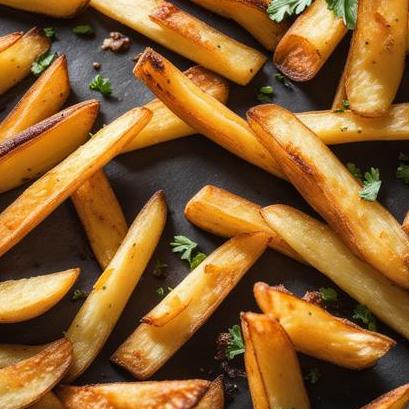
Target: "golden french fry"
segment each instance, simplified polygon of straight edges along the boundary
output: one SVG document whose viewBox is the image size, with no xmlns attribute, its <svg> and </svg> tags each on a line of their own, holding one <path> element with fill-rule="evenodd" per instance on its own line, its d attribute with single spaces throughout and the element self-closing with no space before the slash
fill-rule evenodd
<svg viewBox="0 0 409 409">
<path fill-rule="evenodd" d="M 409 402 L 409 384 L 406 384 L 387 393 L 378 398 L 374 401 L 363 407 L 360 409 L 406 409 Z"/>
<path fill-rule="evenodd" d="M 336 111 L 345 109 L 344 107 L 344 103 L 347 99 L 347 97 L 345 87 L 345 83 L 346 71 L 345 68 L 342 74 L 338 85 L 336 91 L 331 108 L 331 111 Z"/>
<path fill-rule="evenodd" d="M 61 402 L 56 396 L 53 392 L 48 392 L 47 394 L 43 396 L 40 400 L 33 405 L 28 408 L 30 409 L 66 409 Z"/>
<path fill-rule="evenodd" d="M 275 175 L 282 176 L 279 165 L 272 159 L 268 152 L 259 142 L 245 121 L 220 102 L 208 95 L 193 83 L 165 58 L 148 47 L 138 60 L 134 70 L 136 77 L 140 79 L 179 117 L 195 129 L 226 149 L 245 160 Z"/>
<path fill-rule="evenodd" d="M 108 162 L 144 127 L 151 117 L 151 112 L 143 108 L 136 108 L 126 113 L 116 120 L 102 129 L 89 141 L 74 152 L 57 166 L 48 172 L 24 191 L 19 197 L 0 214 L 0 255 L 5 253 L 22 239 L 32 230 L 60 204 L 84 183 L 94 173 Z"/>
<path fill-rule="evenodd" d="M 133 333 L 117 350 L 112 357 L 112 361 L 126 368 L 138 379 L 146 379 L 152 375 L 196 332 L 213 313 L 245 273 L 255 262 L 265 250 L 269 237 L 264 233 L 251 233 L 237 236 L 229 240 L 210 255 L 196 268 L 150 312 L 143 318 L 141 323 Z"/>
<path fill-rule="evenodd" d="M 363 369 L 375 365 L 379 359 L 385 355 L 396 343 L 391 339 L 383 335 L 366 330 L 345 319 L 335 317 L 319 306 L 310 302 L 301 299 L 280 287 L 271 287 L 264 283 L 259 282 L 254 285 L 254 292 L 258 305 L 264 313 L 270 315 L 280 323 L 293 343 L 296 350 L 311 356 L 351 369 Z"/>
<path fill-rule="evenodd" d="M 17 40 L 21 38 L 23 34 L 20 32 L 14 32 L 1 36 L 0 39 L 0 52 L 14 44 Z"/>
<path fill-rule="evenodd" d="M 59 56 L 52 64 L 40 77 L 26 93 L 14 108 L 0 124 L 0 142 L 9 139 L 33 125 L 45 119 L 58 112 L 65 102 L 70 92 L 70 86 L 67 67 L 67 61 L 65 56 Z"/>
<path fill-rule="evenodd" d="M 48 50 L 50 46 L 50 41 L 39 28 L 34 28 L 26 33 L 13 44 L 0 52 L 0 95 L 2 94 L 19 82 L 30 73 L 31 66 L 35 59 Z"/>
<path fill-rule="evenodd" d="M 408 5 L 406 0 L 390 0 L 386 3 L 382 0 L 359 0 L 357 26 L 354 33 L 346 71 L 345 87 L 347 96 L 352 110 L 363 116 L 376 117 L 385 115 L 389 109 L 394 99 L 403 75 L 408 37 Z"/>
<path fill-rule="evenodd" d="M 221 375 L 213 381 L 209 386 L 207 391 L 195 408 L 196 409 L 224 409 L 224 403 L 225 399 L 224 394 L 224 389 L 223 376 Z"/>
<path fill-rule="evenodd" d="M 0 4 L 18 9 L 24 10 L 61 18 L 68 18 L 73 17 L 87 7 L 89 0 L 65 0 L 53 1 L 51 2 L 47 0 L 0 0 Z"/>
<path fill-rule="evenodd" d="M 353 251 L 394 282 L 405 288 L 409 288 L 409 240 L 394 217 L 379 202 L 364 200 L 360 197 L 362 186 L 321 140 L 290 112 L 276 105 L 263 105 L 251 109 L 248 114 L 250 124 L 260 140 L 278 161 L 285 174 L 302 195 L 342 238 Z"/>
<path fill-rule="evenodd" d="M 291 341 L 279 323 L 269 316 L 251 313 L 241 313 L 241 323 L 245 345 L 245 365 L 254 408 L 258 409 L 289 408 L 306 409 L 310 408 L 309 400 L 305 389 L 297 356 Z"/>
<path fill-rule="evenodd" d="M 43 314 L 59 302 L 67 293 L 71 288 L 79 276 L 79 269 L 72 269 L 61 272 L 24 279 L 4 281 L 0 283 L 0 323 L 14 323 L 28 320 Z"/>
<path fill-rule="evenodd" d="M 329 10 L 328 5 L 326 0 L 317 0 L 302 14 L 296 20 L 277 45 L 274 55 L 274 62 L 280 71 L 293 80 L 298 81 L 306 81 L 312 79 L 320 70 L 347 32 L 347 30 L 342 19 L 336 16 L 332 10 Z"/>
<path fill-rule="evenodd" d="M 163 192 L 159 192 L 154 195 L 137 216 L 117 252 L 103 273 L 95 284 L 92 291 L 75 317 L 66 334 L 73 344 L 73 363 L 66 377 L 66 381 L 71 381 L 78 377 L 92 362 L 97 355 L 115 326 L 129 298 L 137 284 L 158 243 L 165 225 L 167 211 Z"/>
</svg>

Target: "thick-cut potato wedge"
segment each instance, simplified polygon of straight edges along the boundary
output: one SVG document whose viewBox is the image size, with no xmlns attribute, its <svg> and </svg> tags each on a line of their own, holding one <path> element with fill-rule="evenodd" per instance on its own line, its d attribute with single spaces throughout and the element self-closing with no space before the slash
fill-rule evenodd
<svg viewBox="0 0 409 409">
<path fill-rule="evenodd" d="M 6 367 L 0 370 L 0 407 L 3 409 L 16 409 L 25 408 L 38 401 L 58 383 L 71 364 L 72 358 L 72 347 L 70 342 L 66 339 L 61 339 L 50 344 L 39 353 L 27 359 Z"/>
<path fill-rule="evenodd" d="M 380 319 L 409 340 L 409 293 L 394 284 L 372 267 L 355 256 L 341 240 L 328 226 L 293 208 L 282 205 L 273 205 L 262 210 L 262 214 L 268 224 L 310 264 L 325 275 L 361 304 L 366 306 Z"/>
<path fill-rule="evenodd" d="M 360 198 L 362 186 L 321 140 L 291 113 L 283 108 L 273 105 L 262 105 L 249 110 L 248 115 L 251 126 L 261 141 L 280 164 L 281 168 L 288 178 L 308 202 L 326 219 L 329 224 L 343 239 L 353 251 L 393 281 L 403 287 L 409 288 L 409 240 L 394 217 L 379 203 L 364 200 Z"/>
<path fill-rule="evenodd" d="M 190 0 L 193 2 L 213 12 L 222 16 L 233 20 L 245 28 L 249 32 L 267 49 L 273 51 L 289 26 L 285 23 L 276 23 L 269 18 L 266 11 L 269 1 L 267 0 Z"/>
<path fill-rule="evenodd" d="M 206 393 L 195 408 L 196 409 L 223 409 L 224 407 L 225 396 L 224 395 L 224 389 L 223 376 L 221 375 L 213 381 L 210 385 Z"/>
<path fill-rule="evenodd" d="M 203 380 L 178 380 L 172 381 L 103 384 L 75 387 L 77 386 L 62 386 L 57 389 L 57 393 L 67 409 L 92 409 L 96 408 L 125 409 L 198 409 L 198 403 L 211 386 L 211 382 Z"/>
<path fill-rule="evenodd" d="M 136 77 L 144 81 L 154 94 L 160 99 L 180 118 L 195 129 L 226 149 L 245 160 L 277 176 L 282 176 L 279 165 L 272 159 L 268 152 L 259 142 L 245 121 L 220 102 L 207 94 L 194 84 L 187 77 L 165 58 L 148 47 L 138 60 L 134 70 Z"/>
<path fill-rule="evenodd" d="M 123 149 L 123 153 L 164 142 L 191 135 L 198 133 L 178 117 L 159 99 L 155 99 L 144 106 L 153 113 L 152 118 L 148 124 L 138 135 L 134 140 Z M 224 104 L 228 101 L 229 87 L 227 80 L 212 72 L 200 66 L 194 66 L 184 72 L 185 76 L 206 93 L 210 95 Z"/>
<path fill-rule="evenodd" d="M 211 185 L 207 185 L 200 190 L 186 205 L 184 213 L 186 218 L 192 223 L 205 230 L 216 235 L 229 238 L 242 233 L 251 233 L 261 231 L 269 234 L 269 247 L 270 247 L 301 262 L 302 259 L 276 232 L 267 225 L 260 213 L 262 206 L 247 200 L 239 196 L 217 187 Z"/>
<path fill-rule="evenodd" d="M 245 365 L 254 409 L 270 409 L 287 408 L 306 409 L 310 408 L 309 400 L 305 388 L 297 356 L 292 344 L 284 330 L 277 321 L 266 315 L 250 313 L 241 313 L 241 323 L 245 345 Z"/>
<path fill-rule="evenodd" d="M 226 77 L 242 85 L 247 84 L 253 77 L 266 61 L 266 57 L 261 53 L 225 35 L 189 14 L 179 9 L 172 4 L 161 0 L 117 0 L 113 2 L 109 0 L 91 0 L 91 6 L 112 18 L 130 27 L 156 42 L 196 62 L 201 65 Z"/>
<path fill-rule="evenodd" d="M 92 291 L 80 309 L 66 333 L 67 338 L 71 340 L 73 347 L 73 363 L 66 377 L 66 381 L 71 381 L 78 377 L 94 360 L 115 326 L 129 298 L 137 284 L 158 243 L 166 221 L 167 210 L 163 192 L 159 192 L 154 195 L 137 216 L 117 252 L 103 273 L 95 284 Z"/>
<path fill-rule="evenodd" d="M 357 24 L 354 34 L 347 66 L 345 83 L 347 96 L 352 110 L 363 116 L 376 117 L 384 115 L 389 109 L 394 99 L 403 75 L 407 47 L 408 25 L 408 4 L 407 0 L 359 0 Z"/>
<path fill-rule="evenodd" d="M 409 402 L 409 384 L 406 384 L 385 394 L 378 398 L 374 401 L 363 407 L 360 409 L 406 409 Z"/>
<path fill-rule="evenodd" d="M 128 227 L 123 212 L 104 172 L 102 170 L 97 172 L 76 190 L 71 196 L 72 201 L 84 227 L 94 253 L 101 267 L 105 269 L 117 251 L 128 231 Z"/>
<path fill-rule="evenodd" d="M 296 116 L 326 144 L 334 144 L 356 142 L 380 140 L 390 141 L 395 140 L 405 140 L 409 139 L 409 104 L 398 104 L 392 106 L 390 110 L 383 116 L 379 118 L 366 118 L 358 115 L 351 111 L 340 112 L 324 111 L 297 113 Z"/>
<path fill-rule="evenodd" d="M 0 37 L 0 52 L 14 44 L 14 43 L 22 37 L 23 33 L 19 32 L 16 32 L 8 34 Z"/>
<path fill-rule="evenodd" d="M 144 127 L 151 117 L 151 112 L 143 108 L 136 108 L 126 113 L 94 135 L 92 139 L 79 148 L 63 161 L 30 186 L 8 207 L 0 215 L 0 255 L 5 253 L 22 239 L 56 208 L 60 204 L 84 183 L 93 174 L 108 162 Z"/>
<path fill-rule="evenodd" d="M 363 369 L 375 365 L 377 361 L 387 353 L 396 343 L 391 339 L 375 332 L 368 331 L 345 319 L 341 319 L 332 315 L 317 305 L 299 298 L 280 287 L 271 287 L 264 283 L 255 283 L 254 290 L 255 297 L 259 306 L 264 313 L 270 315 L 280 323 L 293 343 L 296 350 L 305 354 L 351 369 Z"/>
<path fill-rule="evenodd" d="M 212 314 L 226 297 L 245 273 L 255 262 L 265 250 L 269 237 L 264 233 L 251 233 L 237 236 L 228 241 L 212 253 L 175 288 L 150 312 L 143 318 L 141 323 L 133 333 L 117 350 L 112 357 L 112 361 L 126 368 L 138 379 L 146 379 L 155 373 L 183 344 L 188 341 Z"/>
<path fill-rule="evenodd" d="M 0 323 L 14 323 L 28 320 L 38 316 L 46 312 L 61 300 L 71 288 L 79 276 L 79 269 L 72 269 L 61 272 L 24 279 L 4 281 L 0 283 Z"/>
<path fill-rule="evenodd" d="M 42 0 L 0 0 L 0 4 L 22 10 L 38 13 L 61 18 L 68 18 L 73 17 L 88 6 L 89 0 L 60 0 L 56 1 Z"/>
<path fill-rule="evenodd" d="M 50 46 L 50 41 L 39 28 L 33 28 L 25 34 L 12 45 L 0 52 L 0 95 L 19 82 L 30 73 L 32 64 L 36 58 L 47 51 Z"/>
<path fill-rule="evenodd" d="M 14 108 L 0 124 L 0 142 L 10 138 L 43 120 L 58 112 L 65 102 L 70 92 L 70 85 L 67 67 L 67 61 L 65 56 L 59 56 L 53 63 L 40 77 L 22 98 Z"/>
<path fill-rule="evenodd" d="M 33 405 L 28 408 L 30 409 L 66 409 L 61 402 L 53 392 L 48 392 L 47 394 L 43 396 L 40 400 Z"/>
<path fill-rule="evenodd" d="M 336 111 L 339 110 L 344 109 L 344 101 L 348 99 L 347 98 L 345 87 L 345 83 L 346 71 L 344 70 L 341 76 L 340 81 L 337 87 L 336 91 L 331 108 L 332 111 Z"/>
<path fill-rule="evenodd" d="M 32 179 L 40 176 L 59 163 L 81 145 L 89 139 L 89 133 L 98 114 L 99 108 L 99 101 L 91 100 L 77 104 L 66 109 L 12 137 L 0 143 L 0 193 L 4 192 L 17 187 Z"/>
<path fill-rule="evenodd" d="M 298 17 L 290 28 L 283 37 L 277 46 L 274 55 L 274 62 L 278 69 L 294 81 L 306 81 L 312 79 L 319 71 L 347 32 L 344 22 L 329 9 L 326 0 L 316 0 L 302 15 Z"/>
</svg>

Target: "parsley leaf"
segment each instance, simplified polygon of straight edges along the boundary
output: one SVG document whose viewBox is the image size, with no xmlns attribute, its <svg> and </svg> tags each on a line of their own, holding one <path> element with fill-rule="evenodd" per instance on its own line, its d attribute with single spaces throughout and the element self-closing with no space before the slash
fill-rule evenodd
<svg viewBox="0 0 409 409">
<path fill-rule="evenodd" d="M 44 35 L 52 41 L 54 41 L 56 38 L 56 29 L 53 27 L 47 27 L 43 28 Z"/>
<path fill-rule="evenodd" d="M 316 384 L 319 380 L 319 379 L 322 375 L 321 371 L 317 368 L 310 368 L 304 378 L 307 381 L 312 384 Z"/>
<path fill-rule="evenodd" d="M 76 34 L 79 35 L 90 35 L 94 34 L 94 30 L 93 30 L 92 26 L 88 25 L 77 25 L 79 26 L 75 26 L 72 31 Z"/>
<path fill-rule="evenodd" d="M 365 173 L 363 182 L 364 186 L 360 193 L 360 197 L 365 200 L 370 201 L 375 201 L 379 192 L 382 182 L 380 179 L 379 169 L 375 168 L 371 168 L 370 171 Z"/>
<path fill-rule="evenodd" d="M 166 295 L 168 294 L 166 293 L 170 293 L 173 289 L 171 287 L 167 287 L 167 289 L 163 288 L 164 287 L 160 287 L 156 289 L 156 293 L 157 295 L 162 297 Z"/>
<path fill-rule="evenodd" d="M 99 74 L 97 74 L 94 78 L 89 84 L 89 88 L 96 91 L 100 92 L 102 95 L 106 96 L 110 96 L 112 93 L 112 84 L 109 78 L 104 78 Z"/>
<path fill-rule="evenodd" d="M 207 256 L 206 254 L 202 252 L 198 252 L 192 259 L 190 262 L 190 267 L 192 271 L 194 269 L 202 263 Z"/>
<path fill-rule="evenodd" d="M 349 171 L 353 176 L 361 181 L 362 181 L 362 173 L 361 169 L 357 167 L 354 163 L 349 163 L 351 162 L 347 163 L 347 168 Z"/>
<path fill-rule="evenodd" d="M 358 0 L 326 0 L 328 5 L 329 10 L 332 10 L 338 17 L 342 18 L 345 24 L 348 29 L 352 30 L 356 27 L 358 4 Z"/>
<path fill-rule="evenodd" d="M 320 295 L 323 301 L 327 303 L 333 303 L 338 301 L 338 295 L 337 291 L 332 288 L 322 288 L 319 290 L 320 294 Z"/>
<path fill-rule="evenodd" d="M 405 184 L 409 184 L 409 165 L 404 163 L 400 163 L 398 167 L 396 172 L 396 176 L 397 178 L 402 180 Z"/>
<path fill-rule="evenodd" d="M 257 94 L 257 100 L 262 103 L 265 103 L 272 102 L 272 98 L 274 95 L 273 89 L 272 86 L 263 86 L 259 88 Z"/>
<path fill-rule="evenodd" d="M 177 253 L 181 253 L 181 259 L 185 260 L 189 263 L 191 270 L 195 269 L 207 256 L 204 252 L 198 252 L 197 251 L 198 244 L 194 242 L 186 236 L 180 235 L 176 235 L 178 236 L 174 236 L 174 241 L 169 244 L 172 248 L 172 252 Z M 197 252 L 196 254 L 193 253 Z"/>
<path fill-rule="evenodd" d="M 228 345 L 226 349 L 226 356 L 228 360 L 232 360 L 233 359 L 237 356 L 244 353 L 245 350 L 244 343 L 241 332 L 240 326 L 236 324 L 237 325 L 232 325 L 234 326 L 227 331 L 229 331 L 230 339 L 228 343 Z"/>
<path fill-rule="evenodd" d="M 344 113 L 345 111 L 350 109 L 350 104 L 349 100 L 345 99 L 343 99 L 342 104 L 342 108 L 335 110 L 336 113 Z"/>
<path fill-rule="evenodd" d="M 286 88 L 288 88 L 292 89 L 293 85 L 288 79 L 286 76 L 281 73 L 278 73 L 274 74 L 275 79 L 279 82 L 283 84 Z"/>
<path fill-rule="evenodd" d="M 35 75 L 38 76 L 50 66 L 55 59 L 57 55 L 56 53 L 51 53 L 49 50 L 38 57 L 33 63 L 31 68 L 31 72 Z"/>
<path fill-rule="evenodd" d="M 155 261 L 155 265 L 152 275 L 157 278 L 164 278 L 166 277 L 166 273 L 165 271 L 168 266 L 167 264 L 163 263 L 158 259 Z"/>
<path fill-rule="evenodd" d="M 86 291 L 79 289 L 75 289 L 72 297 L 72 301 L 75 301 L 86 298 L 88 295 Z"/>
<path fill-rule="evenodd" d="M 271 0 L 271 1 L 267 9 L 267 13 L 270 19 L 274 21 L 279 22 L 283 21 L 287 16 L 297 15 L 303 12 L 307 7 L 311 5 L 312 0 Z"/>
<path fill-rule="evenodd" d="M 360 322 L 367 326 L 368 329 L 372 331 L 376 331 L 377 329 L 377 324 L 376 319 L 369 309 L 366 306 L 358 304 L 354 309 L 352 318 L 356 321 Z"/>
</svg>

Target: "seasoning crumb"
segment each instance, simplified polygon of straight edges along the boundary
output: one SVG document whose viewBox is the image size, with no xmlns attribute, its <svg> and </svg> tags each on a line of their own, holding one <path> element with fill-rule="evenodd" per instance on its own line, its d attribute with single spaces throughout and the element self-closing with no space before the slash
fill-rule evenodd
<svg viewBox="0 0 409 409">
<path fill-rule="evenodd" d="M 93 62 L 93 63 L 92 65 L 95 70 L 99 70 L 101 68 L 101 64 L 98 62 Z"/>
<path fill-rule="evenodd" d="M 131 40 L 126 36 L 119 32 L 110 32 L 108 38 L 104 39 L 103 43 L 101 47 L 104 50 L 110 50 L 113 52 L 122 52 L 126 51 L 130 48 Z"/>
</svg>

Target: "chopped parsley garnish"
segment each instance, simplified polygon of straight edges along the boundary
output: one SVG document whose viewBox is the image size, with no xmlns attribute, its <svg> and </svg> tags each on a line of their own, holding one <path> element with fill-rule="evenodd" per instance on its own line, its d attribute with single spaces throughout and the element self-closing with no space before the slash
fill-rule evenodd
<svg viewBox="0 0 409 409">
<path fill-rule="evenodd" d="M 48 51 L 38 57 L 33 63 L 31 68 L 31 72 L 35 75 L 38 76 L 50 66 L 57 56 L 57 54 L 56 53 L 52 53 Z"/>
<path fill-rule="evenodd" d="M 328 8 L 333 11 L 335 15 L 343 19 L 344 23 L 348 29 L 352 30 L 356 27 L 358 4 L 358 0 L 327 0 Z"/>
<path fill-rule="evenodd" d="M 343 99 L 342 104 L 342 108 L 335 110 L 336 113 L 343 113 L 348 110 L 350 109 L 350 105 L 349 100 Z"/>
<path fill-rule="evenodd" d="M 173 289 L 171 287 L 167 287 L 166 289 L 162 287 L 160 287 L 156 289 L 156 294 L 162 297 L 166 295 L 172 291 Z"/>
<path fill-rule="evenodd" d="M 54 41 L 56 38 L 56 29 L 53 27 L 47 27 L 43 28 L 44 35 L 52 41 Z"/>
<path fill-rule="evenodd" d="M 153 271 L 152 273 L 154 277 L 159 278 L 165 278 L 166 276 L 166 271 L 165 271 L 168 266 L 167 264 L 163 263 L 158 259 L 155 262 L 155 266 Z"/>
<path fill-rule="evenodd" d="M 399 160 L 400 162 L 396 172 L 396 176 L 397 178 L 402 180 L 405 184 L 409 184 L 409 158 L 406 154 L 400 153 L 399 156 Z"/>
<path fill-rule="evenodd" d="M 112 93 L 112 84 L 109 78 L 104 78 L 99 74 L 97 74 L 94 78 L 89 84 L 89 88 L 96 91 L 100 92 L 102 95 L 106 96 L 110 96 Z"/>
<path fill-rule="evenodd" d="M 281 73 L 276 73 L 275 75 L 274 73 L 274 78 L 279 82 L 283 84 L 286 88 L 288 88 L 292 89 L 293 84 L 289 81 L 287 77 Z"/>
<path fill-rule="evenodd" d="M 173 253 L 181 253 L 181 260 L 184 260 L 188 262 L 192 270 L 195 268 L 207 257 L 205 253 L 199 252 L 197 250 L 198 244 L 187 237 L 182 235 L 174 235 L 174 241 L 170 243 Z"/>
<path fill-rule="evenodd" d="M 72 301 L 76 301 L 81 299 L 85 299 L 88 295 L 88 293 L 83 290 L 79 289 L 75 289 L 72 297 Z"/>
<path fill-rule="evenodd" d="M 309 6 L 310 6 L 313 0 L 272 0 L 269 5 L 267 9 L 267 13 L 270 19 L 274 21 L 279 22 L 283 21 L 286 17 L 300 14 Z"/>
<path fill-rule="evenodd" d="M 363 183 L 364 187 L 360 193 L 360 197 L 365 200 L 370 201 L 376 201 L 382 182 L 380 179 L 380 174 L 379 169 L 371 167 L 370 171 L 365 173 Z"/>
<path fill-rule="evenodd" d="M 90 35 L 94 34 L 94 30 L 93 30 L 92 26 L 85 24 L 87 25 L 79 25 L 74 27 L 72 31 L 74 33 L 78 35 Z"/>
<path fill-rule="evenodd" d="M 304 378 L 305 380 L 314 385 L 315 384 L 319 381 L 319 379 L 322 375 L 321 371 L 317 368 L 314 367 L 309 369 Z"/>
<path fill-rule="evenodd" d="M 192 270 L 194 269 L 203 262 L 205 258 L 206 260 L 207 255 L 206 254 L 202 252 L 198 252 L 192 259 L 190 263 L 190 267 Z"/>
<path fill-rule="evenodd" d="M 257 100 L 262 103 L 265 103 L 272 102 L 272 97 L 273 99 L 274 94 L 272 86 L 261 86 L 257 91 Z"/>
<path fill-rule="evenodd" d="M 226 350 L 226 356 L 228 360 L 232 360 L 233 359 L 237 356 L 243 354 L 245 350 L 244 343 L 241 332 L 240 326 L 236 324 L 236 325 L 231 326 L 233 327 L 228 330 L 229 332 L 230 337 Z"/>
<path fill-rule="evenodd" d="M 325 303 L 334 303 L 338 301 L 338 295 L 337 291 L 332 288 L 322 288 L 319 290 L 321 298 Z"/>
<path fill-rule="evenodd" d="M 361 169 L 357 167 L 354 163 L 347 163 L 347 168 L 349 171 L 355 178 L 360 180 L 361 182 L 362 180 L 362 173 Z"/>
<path fill-rule="evenodd" d="M 377 329 L 377 323 L 376 319 L 369 309 L 365 306 L 360 304 L 354 308 L 352 319 L 356 321 L 361 323 L 367 326 L 368 329 L 372 331 L 376 331 Z"/>
</svg>

